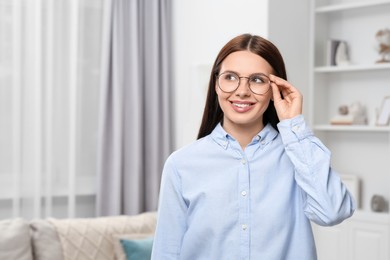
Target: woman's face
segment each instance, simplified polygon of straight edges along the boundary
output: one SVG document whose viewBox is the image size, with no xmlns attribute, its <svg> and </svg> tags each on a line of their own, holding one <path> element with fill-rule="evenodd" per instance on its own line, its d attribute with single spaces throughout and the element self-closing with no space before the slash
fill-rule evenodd
<svg viewBox="0 0 390 260">
<path fill-rule="evenodd" d="M 218 86 L 217 82 L 215 88 L 218 97 L 218 101 L 224 115 L 223 122 L 223 126 L 226 130 L 238 127 L 247 127 L 259 129 L 259 130 L 263 128 L 263 115 L 269 104 L 272 94 L 271 88 L 263 95 L 254 94 L 249 88 L 249 83 L 247 78 L 241 78 L 239 86 L 236 90 L 230 93 L 223 92 Z M 273 70 L 269 63 L 261 57 L 249 51 L 239 51 L 230 53 L 221 64 L 220 75 L 226 71 L 233 72 L 240 77 L 248 77 L 260 73 L 269 76 Z"/>
</svg>

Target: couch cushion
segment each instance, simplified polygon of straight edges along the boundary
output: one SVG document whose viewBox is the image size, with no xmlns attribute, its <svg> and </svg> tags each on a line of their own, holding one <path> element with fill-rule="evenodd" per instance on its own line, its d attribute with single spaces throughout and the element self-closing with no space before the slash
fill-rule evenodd
<svg viewBox="0 0 390 260">
<path fill-rule="evenodd" d="M 113 239 L 115 255 L 115 259 L 118 260 L 126 260 L 126 254 L 122 245 L 121 240 L 138 240 L 147 238 L 155 236 L 154 235 L 154 233 L 136 233 L 132 234 L 117 234 L 113 235 Z"/>
<path fill-rule="evenodd" d="M 42 219 L 37 219 L 30 222 L 32 241 L 34 260 L 64 260 L 62 252 L 61 242 L 60 241 L 57 232 L 55 228 L 48 220 Z"/>
<path fill-rule="evenodd" d="M 30 241 L 30 234 L 29 227 L 27 222 L 21 218 L 17 218 L 13 219 L 4 220 L 0 221 L 0 259 L 9 259 L 28 260 L 32 260 L 32 251 Z"/>
<path fill-rule="evenodd" d="M 64 260 L 113 260 L 115 255 L 113 239 L 114 234 L 150 233 L 154 232 L 156 224 L 156 212 L 150 212 L 132 216 L 118 216 L 94 218 L 74 219 L 48 219 L 56 228 L 61 242 Z"/>
<path fill-rule="evenodd" d="M 150 260 L 151 258 L 152 249 L 153 245 L 153 237 L 147 237 L 149 238 L 139 239 L 130 239 L 132 240 L 125 239 L 121 239 L 121 242 L 125 252 L 127 260 Z"/>
</svg>

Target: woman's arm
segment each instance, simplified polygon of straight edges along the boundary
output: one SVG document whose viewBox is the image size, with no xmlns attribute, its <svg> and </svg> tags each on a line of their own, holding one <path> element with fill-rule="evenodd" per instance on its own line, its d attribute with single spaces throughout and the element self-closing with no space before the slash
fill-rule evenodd
<svg viewBox="0 0 390 260">
<path fill-rule="evenodd" d="M 187 206 L 182 196 L 180 179 L 171 155 L 167 160 L 164 167 L 161 184 L 159 202 L 158 214 L 156 231 L 153 245 L 152 260 L 168 259 L 179 259 L 182 240 L 186 227 L 186 216 Z"/>
<path fill-rule="evenodd" d="M 330 164 L 331 156 L 330 152 L 312 132 L 307 126 L 302 115 L 289 119 L 281 121 L 278 126 L 285 148 L 286 152 L 293 164 L 295 169 L 295 179 L 302 191 L 305 203 L 305 213 L 307 217 L 317 224 L 327 226 L 337 224 L 341 222 L 352 215 L 355 209 L 355 204 L 354 200 L 342 182 L 338 174 L 333 171 Z"/>
<path fill-rule="evenodd" d="M 309 219 L 320 225 L 331 225 L 339 223 L 352 215 L 356 207 L 354 200 L 339 177 L 332 169 L 330 163 L 330 152 L 312 132 L 307 126 L 302 115 L 302 109 L 303 99 L 301 93 L 287 81 L 281 78 L 272 75 L 270 76 L 274 103 L 280 122 L 278 126 L 286 151 L 295 168 L 295 179 L 302 191 L 303 198 L 305 202 L 305 213 Z"/>
</svg>

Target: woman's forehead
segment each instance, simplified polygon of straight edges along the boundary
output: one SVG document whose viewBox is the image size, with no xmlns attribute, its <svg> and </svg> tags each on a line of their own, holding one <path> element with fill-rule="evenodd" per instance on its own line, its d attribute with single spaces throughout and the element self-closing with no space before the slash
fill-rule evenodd
<svg viewBox="0 0 390 260">
<path fill-rule="evenodd" d="M 228 55 L 224 60 L 221 65 L 221 71 L 229 70 L 232 71 L 237 72 L 241 74 L 251 74 L 261 72 L 268 74 L 272 73 L 272 68 L 266 60 L 260 56 L 252 52 L 246 50 L 244 51 L 240 51 L 234 52 Z"/>
</svg>

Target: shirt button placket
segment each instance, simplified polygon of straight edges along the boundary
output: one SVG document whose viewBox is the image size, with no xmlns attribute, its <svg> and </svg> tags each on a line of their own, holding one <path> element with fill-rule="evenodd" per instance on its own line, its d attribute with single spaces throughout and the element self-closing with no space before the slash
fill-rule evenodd
<svg viewBox="0 0 390 260">
<path fill-rule="evenodd" d="M 249 169 L 250 171 L 249 163 L 246 158 L 245 154 L 241 154 L 241 157 L 239 161 L 241 165 L 240 169 L 239 180 L 239 190 L 240 202 L 239 221 L 241 233 L 240 236 L 240 259 L 249 259 L 249 227 L 248 223 L 249 219 L 249 199 L 248 199 L 250 183 L 250 176 Z"/>
</svg>

